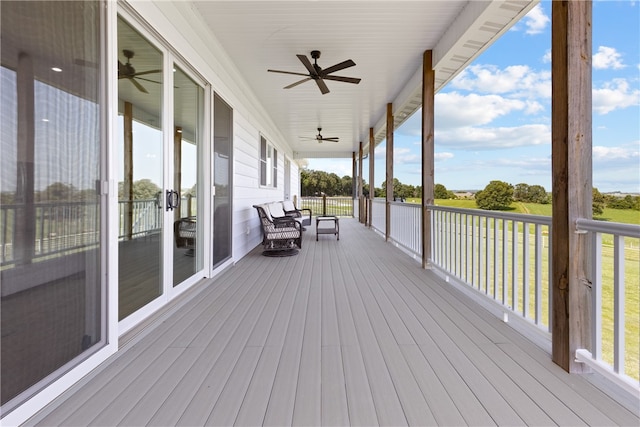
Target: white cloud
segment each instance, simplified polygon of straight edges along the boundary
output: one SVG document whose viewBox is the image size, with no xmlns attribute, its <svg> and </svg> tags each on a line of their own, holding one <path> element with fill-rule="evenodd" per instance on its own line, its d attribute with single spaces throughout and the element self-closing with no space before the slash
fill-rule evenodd
<svg viewBox="0 0 640 427">
<path fill-rule="evenodd" d="M 454 157 L 454 154 L 449 152 L 442 152 L 438 153 L 435 153 L 434 156 L 434 160 L 437 162 L 441 161 L 445 161 Z"/>
<path fill-rule="evenodd" d="M 382 158 L 383 160 L 386 156 L 386 143 L 384 144 L 380 144 L 375 147 L 374 152 L 374 157 L 377 159 Z"/>
<path fill-rule="evenodd" d="M 640 105 L 640 90 L 636 89 L 631 89 L 629 84 L 626 79 L 615 79 L 610 82 L 606 82 L 601 88 L 593 88 L 592 99 L 593 110 L 597 113 L 603 115 L 618 109 L 628 108 L 627 107 Z"/>
<path fill-rule="evenodd" d="M 540 4 L 537 4 L 523 19 L 525 24 L 527 28 L 525 32 L 531 35 L 538 34 L 542 33 L 550 22 L 550 18 L 545 14 Z"/>
<path fill-rule="evenodd" d="M 595 164 L 602 166 L 608 165 L 613 167 L 617 167 L 623 164 L 635 164 L 639 169 L 637 178 L 640 179 L 640 142 L 636 147 L 616 147 L 594 146 L 592 148 L 594 165 Z"/>
<path fill-rule="evenodd" d="M 593 184 L 601 191 L 617 191 L 640 192 L 640 140 L 627 145 L 614 147 L 596 146 L 592 147 L 593 157 Z"/>
<path fill-rule="evenodd" d="M 640 140 L 627 145 L 614 147 L 596 146 L 593 147 L 593 183 L 600 191 L 611 191 L 640 192 Z"/>
<path fill-rule="evenodd" d="M 468 150 L 484 150 L 503 149 L 519 147 L 526 147 L 551 143 L 551 131 L 550 126 L 542 124 L 531 124 L 517 127 L 498 127 L 492 128 L 464 127 L 441 131 L 436 131 L 435 139 L 436 144 L 455 149 Z"/>
<path fill-rule="evenodd" d="M 621 59 L 621 55 L 615 48 L 603 46 L 600 46 L 597 53 L 593 55 L 592 65 L 596 69 L 621 69 L 627 66 L 623 64 Z"/>
<path fill-rule="evenodd" d="M 497 118 L 508 114 L 515 111 L 525 111 L 529 105 L 524 101 L 505 98 L 499 95 L 485 95 L 471 94 L 465 95 L 455 92 L 437 94 L 435 100 L 435 120 L 438 129 L 465 126 L 476 126 L 490 123 Z"/>
<path fill-rule="evenodd" d="M 417 153 L 408 148 L 394 148 L 394 164 L 410 164 L 421 163 L 422 161 L 420 152 Z"/>
<path fill-rule="evenodd" d="M 468 67 L 452 80 L 451 86 L 455 88 L 483 93 L 502 94 L 510 94 L 515 97 L 528 98 L 550 98 L 551 92 L 551 75 L 550 71 L 535 71 L 530 67 L 526 65 L 512 65 L 500 70 L 498 66 L 482 64 Z"/>
</svg>

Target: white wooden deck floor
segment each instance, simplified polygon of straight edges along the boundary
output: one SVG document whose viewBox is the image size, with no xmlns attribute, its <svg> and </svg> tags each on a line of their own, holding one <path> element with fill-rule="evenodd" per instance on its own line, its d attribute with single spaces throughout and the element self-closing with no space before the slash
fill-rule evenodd
<svg viewBox="0 0 640 427">
<path fill-rule="evenodd" d="M 258 248 L 224 273 L 193 292 L 193 298 L 126 344 L 110 361 L 28 424 L 77 426 L 260 425 L 288 425 L 448 425 L 640 425 L 640 419 L 579 376 L 567 374 L 551 362 L 549 355 L 435 276 L 353 219 L 340 219 L 340 241 L 328 234 L 315 241 L 315 226 L 308 227 L 301 253 L 290 258 L 266 258 Z"/>
</svg>

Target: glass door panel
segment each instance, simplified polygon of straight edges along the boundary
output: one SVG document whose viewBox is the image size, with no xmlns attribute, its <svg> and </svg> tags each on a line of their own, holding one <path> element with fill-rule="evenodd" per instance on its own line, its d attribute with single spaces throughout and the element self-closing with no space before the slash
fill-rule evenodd
<svg viewBox="0 0 640 427">
<path fill-rule="evenodd" d="M 0 280 L 2 291 L 0 300 L 1 350 L 0 413 L 6 414 L 105 344 L 103 299 L 106 283 L 100 257 L 103 249 L 105 200 L 98 189 L 105 178 L 102 174 L 102 150 L 105 145 L 103 124 L 107 109 L 101 98 L 101 90 L 105 84 L 103 53 L 101 49 L 103 3 L 96 1 L 51 2 L 1 1 L 0 6 L 1 25 L 0 102 L 0 190 Z"/>
<path fill-rule="evenodd" d="M 232 183 L 232 137 L 233 133 L 232 110 L 216 93 L 214 97 L 214 162 L 213 166 L 214 172 L 214 186 L 213 251 L 213 266 L 215 267 L 231 256 L 232 242 L 231 236 L 232 222 L 231 195 Z"/>
<path fill-rule="evenodd" d="M 198 155 L 201 148 L 203 111 L 204 107 L 204 89 L 196 83 L 178 66 L 174 64 L 174 120 L 173 161 L 173 190 L 178 193 L 179 204 L 173 211 L 173 286 L 176 286 L 203 268 L 203 256 L 201 232 L 202 226 L 202 203 L 203 199 L 200 195 L 203 186 L 199 184 L 202 173 L 199 159 L 203 157 Z"/>
<path fill-rule="evenodd" d="M 123 319 L 159 296 L 163 293 L 162 274 L 162 250 L 163 216 L 165 204 L 165 196 L 163 182 L 164 158 L 162 122 L 162 82 L 163 54 L 119 16 L 118 21 L 118 61 L 119 150 L 120 164 L 118 181 L 119 217 L 119 320 Z"/>
</svg>

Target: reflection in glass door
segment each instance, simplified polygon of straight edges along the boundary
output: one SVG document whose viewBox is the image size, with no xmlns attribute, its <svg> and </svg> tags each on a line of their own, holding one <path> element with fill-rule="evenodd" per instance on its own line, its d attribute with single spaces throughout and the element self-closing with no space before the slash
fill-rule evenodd
<svg viewBox="0 0 640 427">
<path fill-rule="evenodd" d="M 176 286 L 203 268 L 203 261 L 202 238 L 199 238 L 202 227 L 202 203 L 203 199 L 200 195 L 203 186 L 198 184 L 201 180 L 201 168 L 199 164 L 199 152 L 201 148 L 203 111 L 204 103 L 204 89 L 196 83 L 178 66 L 174 64 L 174 120 L 173 165 L 173 188 L 178 194 L 179 205 L 173 211 L 174 215 L 172 219 L 174 239 L 173 248 L 173 286 Z"/>
<path fill-rule="evenodd" d="M 165 203 L 165 195 L 163 191 L 163 163 L 162 98 L 163 54 L 119 16 L 118 21 L 118 60 L 119 156 L 121 160 L 118 179 L 119 221 L 119 320 L 123 319 L 159 296 L 163 293 L 162 278 L 162 249 L 163 215 Z"/>
</svg>

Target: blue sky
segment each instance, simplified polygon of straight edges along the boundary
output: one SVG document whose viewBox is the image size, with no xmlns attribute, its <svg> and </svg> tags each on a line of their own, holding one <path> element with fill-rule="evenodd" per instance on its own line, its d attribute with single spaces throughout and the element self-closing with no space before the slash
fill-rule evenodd
<svg viewBox="0 0 640 427">
<path fill-rule="evenodd" d="M 492 180 L 500 180 L 514 184 L 522 183 L 542 185 L 551 192 L 551 71 L 550 67 L 551 29 L 551 1 L 543 1 L 506 33 L 435 96 L 435 182 L 443 184 L 450 190 L 482 189 Z M 618 191 L 640 193 L 640 6 L 637 1 L 593 1 L 593 185 L 603 192 Z M 401 126 L 394 134 L 394 176 L 405 184 L 420 185 L 421 127 L 420 110 Z M 351 160 L 309 159 L 308 168 L 336 173 L 340 176 L 351 175 Z M 376 147 L 375 184 L 378 188 L 384 180 L 384 143 Z M 365 178 L 369 175 L 365 164 Z"/>
</svg>

